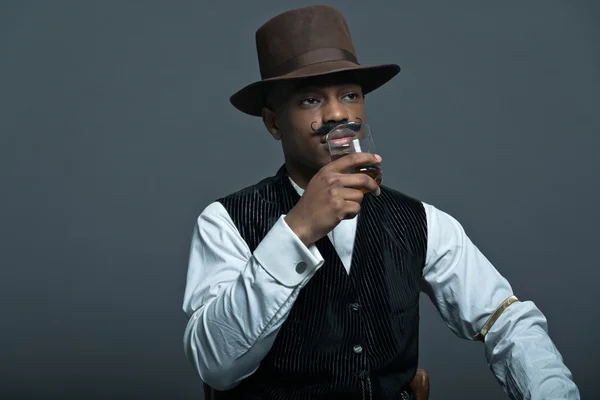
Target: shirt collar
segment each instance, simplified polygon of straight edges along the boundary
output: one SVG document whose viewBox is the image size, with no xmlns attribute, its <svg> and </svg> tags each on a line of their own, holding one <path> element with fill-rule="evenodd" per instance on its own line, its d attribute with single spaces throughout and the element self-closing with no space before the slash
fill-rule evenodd
<svg viewBox="0 0 600 400">
<path fill-rule="evenodd" d="M 292 185 L 301 198 L 304 192 L 304 189 L 303 189 L 296 184 L 292 179 L 292 178 L 288 176 L 288 178 L 290 181 Z"/>
</svg>

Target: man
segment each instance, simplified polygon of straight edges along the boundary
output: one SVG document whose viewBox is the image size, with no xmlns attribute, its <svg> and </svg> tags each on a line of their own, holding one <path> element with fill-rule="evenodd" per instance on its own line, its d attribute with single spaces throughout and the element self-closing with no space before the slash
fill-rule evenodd
<svg viewBox="0 0 600 400">
<path fill-rule="evenodd" d="M 579 393 L 566 366 L 546 331 L 546 319 L 533 303 L 517 301 L 510 286 L 469 239 L 459 223 L 443 211 L 379 184 L 366 175 L 344 173 L 357 165 L 381 163 L 379 155 L 355 153 L 332 162 L 323 135 L 344 121 L 366 122 L 363 97 L 393 78 L 401 69 L 396 65 L 359 66 L 344 17 L 329 6 L 314 6 L 285 12 L 268 21 L 255 33 L 262 80 L 246 87 L 231 97 L 232 104 L 244 113 L 261 117 L 272 136 L 281 142 L 286 162 L 276 175 L 211 204 L 199 216 L 193 237 L 183 309 L 190 317 L 184 336 L 185 352 L 203 381 L 212 388 L 216 399 L 407 399 L 416 397 L 410 386 L 418 367 L 419 292 L 427 292 L 449 328 L 460 337 L 484 342 L 491 369 L 509 396 L 514 399 L 578 399 Z"/>
</svg>

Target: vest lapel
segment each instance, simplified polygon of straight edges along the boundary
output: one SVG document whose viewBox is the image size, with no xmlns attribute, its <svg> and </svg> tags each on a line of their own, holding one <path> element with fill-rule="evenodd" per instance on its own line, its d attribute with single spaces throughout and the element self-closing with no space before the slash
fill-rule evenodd
<svg viewBox="0 0 600 400">
<path fill-rule="evenodd" d="M 351 262 L 350 276 L 355 279 L 365 273 L 360 269 L 382 269 L 384 262 L 382 250 L 382 237 L 383 223 L 375 208 L 376 199 L 371 194 L 365 195 L 361 204 L 361 211 L 358 217 L 357 226 Z"/>
</svg>

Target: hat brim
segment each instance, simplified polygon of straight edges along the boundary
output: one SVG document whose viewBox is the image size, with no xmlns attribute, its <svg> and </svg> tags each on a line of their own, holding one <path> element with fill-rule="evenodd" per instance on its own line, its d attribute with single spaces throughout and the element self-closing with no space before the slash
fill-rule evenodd
<svg viewBox="0 0 600 400">
<path fill-rule="evenodd" d="M 270 89 L 275 85 L 284 81 L 291 81 L 349 71 L 355 71 L 357 75 L 364 94 L 371 92 L 385 84 L 400 72 L 400 67 L 395 64 L 390 64 L 370 66 L 362 66 L 349 61 L 331 61 L 310 65 L 296 70 L 289 74 L 252 83 L 243 88 L 230 97 L 230 101 L 233 106 L 244 113 L 254 116 L 261 116 Z"/>
</svg>

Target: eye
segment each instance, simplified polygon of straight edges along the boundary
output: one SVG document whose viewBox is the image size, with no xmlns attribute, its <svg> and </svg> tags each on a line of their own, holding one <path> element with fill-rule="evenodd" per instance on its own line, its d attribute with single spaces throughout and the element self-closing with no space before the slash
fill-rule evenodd
<svg viewBox="0 0 600 400">
<path fill-rule="evenodd" d="M 352 101 L 358 100 L 360 97 L 361 96 L 357 93 L 354 92 L 346 94 L 343 98 Z"/>
<path fill-rule="evenodd" d="M 319 101 L 315 98 L 305 98 L 299 103 L 302 105 L 313 105 L 317 103 Z"/>
</svg>

